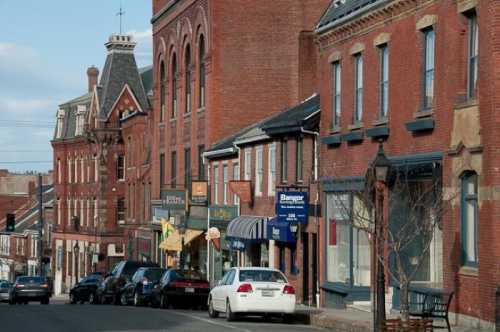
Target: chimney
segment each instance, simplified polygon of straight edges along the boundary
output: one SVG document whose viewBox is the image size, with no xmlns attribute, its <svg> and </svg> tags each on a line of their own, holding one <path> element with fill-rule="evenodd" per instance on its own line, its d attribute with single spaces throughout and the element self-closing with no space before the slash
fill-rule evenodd
<svg viewBox="0 0 500 332">
<path fill-rule="evenodd" d="M 90 66 L 87 71 L 88 81 L 88 91 L 91 92 L 92 92 L 98 81 L 99 71 L 95 66 Z"/>
</svg>

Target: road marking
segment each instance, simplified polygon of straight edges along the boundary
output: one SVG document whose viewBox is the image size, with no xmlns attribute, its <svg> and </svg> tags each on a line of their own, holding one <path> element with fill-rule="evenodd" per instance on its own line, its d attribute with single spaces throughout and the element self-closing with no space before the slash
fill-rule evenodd
<svg viewBox="0 0 500 332">
<path fill-rule="evenodd" d="M 231 325 L 217 322 L 213 320 L 200 317 L 188 314 L 173 311 L 169 311 L 169 313 L 191 318 L 204 322 L 226 328 L 243 331 L 244 332 L 253 332 L 250 330 Z"/>
</svg>

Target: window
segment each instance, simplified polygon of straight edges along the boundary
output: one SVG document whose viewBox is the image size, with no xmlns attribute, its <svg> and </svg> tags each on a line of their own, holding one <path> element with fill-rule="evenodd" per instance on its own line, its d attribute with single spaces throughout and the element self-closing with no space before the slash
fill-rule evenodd
<svg viewBox="0 0 500 332">
<path fill-rule="evenodd" d="M 130 136 L 129 136 L 127 140 L 127 146 L 126 144 L 127 152 L 126 150 L 127 158 L 127 167 L 129 167 L 129 168 L 133 166 L 133 149 L 132 140 Z"/>
<path fill-rule="evenodd" d="M 226 205 L 228 204 L 228 187 L 229 177 L 228 170 L 228 166 L 229 165 L 225 164 L 223 166 L 223 204 Z"/>
<path fill-rule="evenodd" d="M 433 107 L 434 95 L 434 72 L 435 50 L 435 31 L 431 28 L 424 31 L 424 74 L 423 91 L 424 95 L 423 104 L 423 109 L 427 110 Z"/>
<path fill-rule="evenodd" d="M 118 155 L 117 160 L 117 179 L 119 180 L 123 180 L 125 179 L 124 164 L 124 156 L 122 155 Z"/>
<path fill-rule="evenodd" d="M 72 212 L 71 210 L 72 206 L 72 202 L 71 198 L 68 198 L 67 201 L 67 207 L 68 211 L 67 218 L 68 216 L 67 221 L 67 225 L 70 226 L 71 224 Z"/>
<path fill-rule="evenodd" d="M 199 39 L 199 63 L 200 67 L 199 72 L 199 107 L 201 108 L 205 107 L 205 86 L 206 82 L 205 55 L 205 46 L 204 37 L 202 34 Z"/>
<path fill-rule="evenodd" d="M 184 151 L 184 157 L 185 165 L 184 169 L 185 173 L 185 180 L 184 178 L 185 188 L 188 190 L 190 190 L 191 178 L 191 150 L 190 148 L 186 148 Z"/>
<path fill-rule="evenodd" d="M 163 60 L 160 65 L 160 123 L 164 122 L 165 116 L 165 109 L 166 89 L 166 79 L 165 66 Z"/>
<path fill-rule="evenodd" d="M 66 112 L 62 109 L 59 109 L 57 116 L 57 125 L 56 138 L 62 138 L 64 121 L 65 113 Z"/>
<path fill-rule="evenodd" d="M 478 199 L 477 195 L 478 191 L 478 179 L 477 174 L 472 172 L 464 175 L 462 179 L 461 211 L 462 229 L 462 259 L 464 265 L 476 266 L 478 261 L 477 252 L 477 229 Z"/>
<path fill-rule="evenodd" d="M 61 202 L 60 198 L 57 198 L 57 224 L 60 225 L 62 221 L 62 212 L 63 214 Z"/>
<path fill-rule="evenodd" d="M 301 137 L 297 139 L 296 144 L 296 182 L 302 182 L 303 180 L 303 138 Z"/>
<path fill-rule="evenodd" d="M 83 198 L 81 198 L 80 201 L 80 216 L 81 224 L 84 225 L 85 223 L 85 209 L 84 202 L 85 202 Z"/>
<path fill-rule="evenodd" d="M 85 168 L 84 163 L 84 159 L 83 155 L 80 159 L 80 167 L 81 177 L 80 182 L 83 183 L 85 182 Z"/>
<path fill-rule="evenodd" d="M 89 227 L 90 225 L 90 208 L 91 210 L 90 202 L 90 198 L 87 198 L 86 203 L 86 226 Z"/>
<path fill-rule="evenodd" d="M 119 198 L 117 201 L 117 221 L 120 222 L 124 222 L 125 220 L 125 199 L 123 198 Z"/>
<path fill-rule="evenodd" d="M 332 102 L 333 116 L 333 128 L 337 128 L 341 125 L 340 121 L 341 117 L 341 67 L 340 62 L 336 62 L 332 64 L 332 75 L 333 87 L 332 94 L 333 98 Z"/>
<path fill-rule="evenodd" d="M 74 183 L 78 183 L 78 158 L 75 156 L 73 163 L 74 165 Z"/>
<path fill-rule="evenodd" d="M 315 137 L 313 137 L 313 154 L 312 158 L 313 162 L 313 168 L 312 166 L 313 172 L 313 180 L 316 181 L 318 180 L 318 145 L 317 138 Z"/>
<path fill-rule="evenodd" d="M 190 48 L 189 44 L 186 48 L 185 53 L 185 113 L 190 113 L 191 111 L 191 59 Z"/>
<path fill-rule="evenodd" d="M 235 182 L 236 181 L 240 180 L 240 170 L 239 163 L 235 162 L 237 163 L 233 163 L 233 173 L 232 178 Z M 233 205 L 239 205 L 239 199 L 238 195 L 234 194 L 233 195 Z"/>
<path fill-rule="evenodd" d="M 176 119 L 177 115 L 177 106 L 178 102 L 177 97 L 177 81 L 178 77 L 177 72 L 177 64 L 175 52 L 172 57 L 172 112 L 171 117 Z"/>
<path fill-rule="evenodd" d="M 362 121 L 363 111 L 363 58 L 361 54 L 357 54 L 355 57 L 355 106 L 354 119 L 354 123 L 358 123 Z"/>
<path fill-rule="evenodd" d="M 387 118 L 389 109 L 389 65 L 389 51 L 387 45 L 384 45 L 379 48 L 380 56 L 380 88 L 379 86 L 380 92 L 380 118 Z"/>
<path fill-rule="evenodd" d="M 283 140 L 281 143 L 280 159 L 281 171 L 281 182 L 285 183 L 288 179 L 287 172 L 288 174 L 287 161 L 287 140 Z"/>
<path fill-rule="evenodd" d="M 349 287 L 356 286 L 370 286 L 370 244 L 366 233 L 353 227 L 350 219 L 353 200 L 351 193 L 335 193 L 327 195 L 327 247 L 326 251 L 327 265 L 327 282 L 347 284 Z"/>
<path fill-rule="evenodd" d="M 198 179 L 200 180 L 204 180 L 205 178 L 205 169 L 203 157 L 203 153 L 205 152 L 205 147 L 204 145 L 200 145 L 198 148 Z"/>
<path fill-rule="evenodd" d="M 90 158 L 88 155 L 86 158 L 86 171 L 87 175 L 86 182 L 89 183 L 90 183 Z"/>
<path fill-rule="evenodd" d="M 165 156 L 162 152 L 162 154 L 160 154 L 160 163 L 159 167 L 160 167 L 159 173 L 160 179 L 160 187 L 162 190 L 165 185 Z"/>
<path fill-rule="evenodd" d="M 68 168 L 67 166 L 68 172 L 68 183 L 72 183 L 72 162 L 71 158 L 68 158 L 68 163 L 67 161 Z"/>
<path fill-rule="evenodd" d="M 172 188 L 175 188 L 176 186 L 177 168 L 177 160 L 176 153 L 174 150 L 171 155 L 171 184 Z"/>
<path fill-rule="evenodd" d="M 469 31 L 468 35 L 469 39 L 468 62 L 468 82 L 467 95 L 468 99 L 474 99 L 476 96 L 476 88 L 478 72 L 478 63 L 479 39 L 477 17 L 475 13 L 470 15 L 468 19 L 469 23 Z"/>
<path fill-rule="evenodd" d="M 219 201 L 219 169 L 218 165 L 214 165 L 213 168 L 213 172 L 214 172 L 213 176 L 214 196 L 214 204 L 217 205 Z"/>
<path fill-rule="evenodd" d="M 24 240 L 20 238 L 17 238 L 16 245 L 16 254 L 19 255 L 24 255 Z"/>
<path fill-rule="evenodd" d="M 98 215 L 99 209 L 98 205 L 98 201 L 94 196 L 93 200 L 94 204 L 94 227 L 97 227 Z"/>
<path fill-rule="evenodd" d="M 256 148 L 256 157 L 255 178 L 255 196 L 262 196 L 263 176 L 263 150 L 262 146 L 260 146 Z"/>
<path fill-rule="evenodd" d="M 0 254 L 8 256 L 9 254 L 10 256 L 10 236 L 8 235 L 0 235 Z"/>
<path fill-rule="evenodd" d="M 250 181 L 251 179 L 251 163 L 252 155 L 251 157 L 252 152 L 251 148 L 249 148 L 245 150 L 244 169 L 244 180 L 246 181 Z"/>
<path fill-rule="evenodd" d="M 94 154 L 94 182 L 98 182 L 99 167 L 99 163 L 98 158 L 96 154 Z"/>
<path fill-rule="evenodd" d="M 274 143 L 269 145 L 268 156 L 268 196 L 274 196 L 275 194 L 276 176 L 276 144 Z"/>
</svg>

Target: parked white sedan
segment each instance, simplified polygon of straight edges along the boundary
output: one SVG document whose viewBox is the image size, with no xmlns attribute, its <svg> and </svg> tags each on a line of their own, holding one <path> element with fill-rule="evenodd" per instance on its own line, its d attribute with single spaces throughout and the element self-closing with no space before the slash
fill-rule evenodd
<svg viewBox="0 0 500 332">
<path fill-rule="evenodd" d="M 288 282 L 286 278 L 281 271 L 269 268 L 250 267 L 246 268 L 241 267 L 239 268 L 233 268 L 227 272 L 217 286 L 212 289 L 209 295 L 208 302 L 208 311 L 210 317 L 215 318 L 222 312 L 226 313 L 226 317 L 228 321 L 234 320 L 237 315 L 267 315 L 282 314 L 285 320 L 291 320 L 295 311 L 295 303 L 296 301 L 295 290 Z"/>
</svg>

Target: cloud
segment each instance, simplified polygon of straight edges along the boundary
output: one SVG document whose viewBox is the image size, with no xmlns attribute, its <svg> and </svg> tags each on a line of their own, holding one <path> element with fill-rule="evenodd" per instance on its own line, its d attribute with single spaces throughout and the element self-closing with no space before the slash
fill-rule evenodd
<svg viewBox="0 0 500 332">
<path fill-rule="evenodd" d="M 153 53 L 152 48 L 153 50 L 152 43 L 152 29 L 150 28 L 143 31 L 131 30 L 126 33 L 132 35 L 137 44 L 135 51 L 135 55 L 137 60 L 140 67 L 150 65 L 152 62 Z"/>
</svg>

